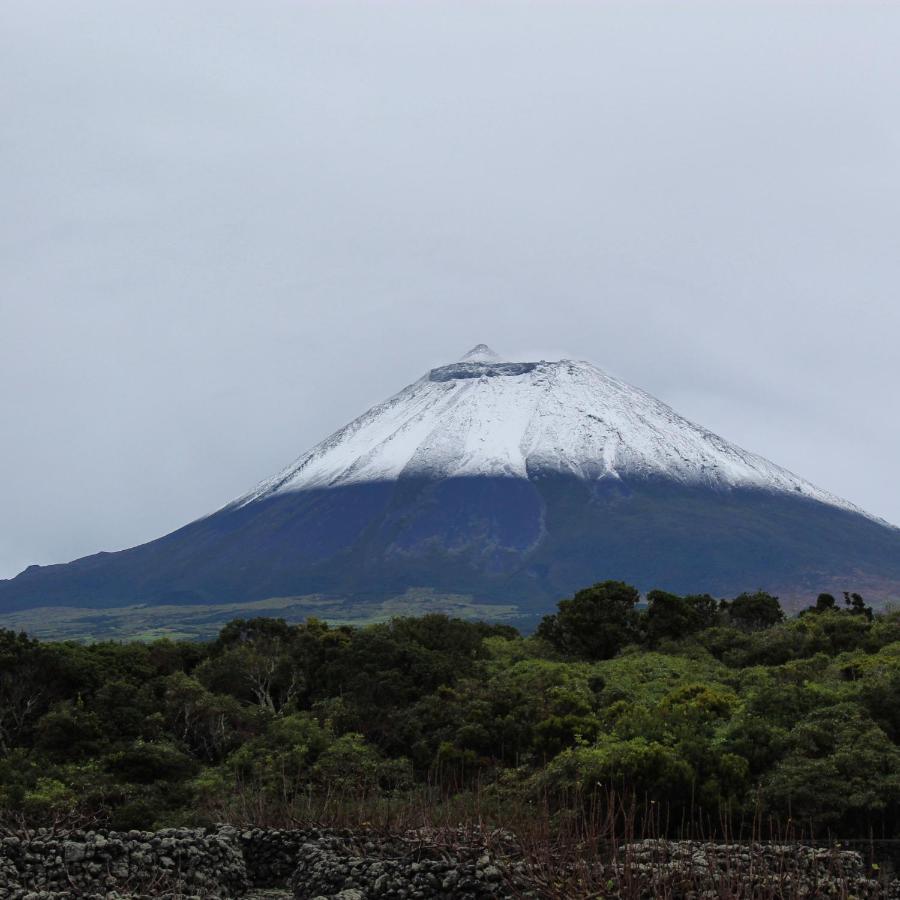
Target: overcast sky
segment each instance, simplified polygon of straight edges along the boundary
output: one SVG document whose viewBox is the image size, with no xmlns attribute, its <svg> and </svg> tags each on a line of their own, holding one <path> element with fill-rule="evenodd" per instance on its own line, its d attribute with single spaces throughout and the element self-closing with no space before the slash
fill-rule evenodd
<svg viewBox="0 0 900 900">
<path fill-rule="evenodd" d="M 3 0 L 0 17 L 0 574 L 146 541 L 221 506 L 356 415 L 482 340 L 508 358 L 585 358 L 662 398 L 687 417 L 900 524 L 900 403 L 900 5 L 893 3 L 587 3 L 472 0 L 395 2 Z"/>
</svg>

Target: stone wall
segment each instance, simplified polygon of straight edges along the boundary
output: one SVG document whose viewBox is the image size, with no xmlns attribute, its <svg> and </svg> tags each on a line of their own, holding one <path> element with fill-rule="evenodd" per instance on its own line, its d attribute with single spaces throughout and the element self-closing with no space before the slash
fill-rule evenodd
<svg viewBox="0 0 900 900">
<path fill-rule="evenodd" d="M 302 845 L 297 858 L 298 863 L 291 880 L 294 897 L 303 900 L 333 898 L 339 897 L 343 900 L 405 900 L 483 900 L 538 896 L 522 883 L 518 892 L 513 891 L 510 884 L 517 872 L 510 866 L 500 867 L 487 849 L 455 848 L 452 852 L 391 840 L 368 840 L 359 845 L 336 835 Z"/>
<path fill-rule="evenodd" d="M 0 839 L 0 899 L 17 900 L 32 895 L 71 900 L 108 896 L 113 892 L 158 898 L 168 896 L 201 896 L 205 898 L 228 898 L 242 895 L 250 884 L 237 830 L 227 827 L 213 829 L 169 829 L 157 832 L 73 832 L 63 835 L 40 830 L 21 837 L 11 836 Z"/>
<path fill-rule="evenodd" d="M 0 900 L 217 900 L 246 897 L 252 888 L 278 887 L 283 890 L 262 896 L 315 900 L 472 900 L 538 897 L 527 863 L 495 834 L 491 843 L 499 858 L 475 834 L 455 833 L 438 841 L 434 835 L 383 836 L 366 831 L 245 829 L 222 826 L 210 829 L 169 829 L 158 832 L 73 832 L 62 834 L 40 831 L 0 838 Z M 589 876 L 607 897 L 759 896 L 800 897 L 847 897 L 900 900 L 900 883 L 880 884 L 859 853 L 791 845 L 731 845 L 690 842 L 649 841 L 623 846 Z M 565 881 L 569 875 L 564 864 L 557 874 Z M 589 896 L 579 888 L 569 896 Z"/>
<path fill-rule="evenodd" d="M 860 853 L 834 847 L 824 848 L 793 844 L 782 845 L 769 843 L 726 844 L 709 842 L 647 840 L 623 846 L 618 855 L 616 869 L 618 879 L 623 875 L 630 881 L 641 885 L 646 897 L 671 896 L 673 890 L 703 896 L 756 897 L 765 889 L 774 897 L 834 897 L 877 898 L 881 900 L 900 898 L 900 883 L 885 884 L 876 869 L 867 870 Z"/>
<path fill-rule="evenodd" d="M 363 897 L 451 898 L 457 900 L 509 897 L 500 868 L 484 849 L 459 842 L 450 853 L 418 838 L 387 837 L 346 830 L 317 830 L 237 829 L 222 825 L 214 829 L 168 829 L 156 833 L 132 831 L 126 833 L 93 831 L 62 834 L 38 831 L 25 836 L 0 838 L 0 900 L 111 900 L 115 898 L 201 898 L 207 900 L 241 897 L 252 887 L 290 887 L 294 897 L 305 898 L 338 896 Z"/>
</svg>

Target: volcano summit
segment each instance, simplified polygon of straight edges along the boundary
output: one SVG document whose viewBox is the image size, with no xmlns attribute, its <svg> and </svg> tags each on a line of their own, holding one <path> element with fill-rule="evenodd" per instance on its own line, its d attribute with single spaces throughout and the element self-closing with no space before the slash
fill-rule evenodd
<svg viewBox="0 0 900 900">
<path fill-rule="evenodd" d="M 436 368 L 308 451 L 282 472 L 216 512 L 153 542 L 123 552 L 98 554 L 63 565 L 30 568 L 0 586 L 0 613 L 45 606 L 117 607 L 133 604 L 211 604 L 318 595 L 372 603 L 416 588 L 468 596 L 476 602 L 513 604 L 528 615 L 548 610 L 562 596 L 595 581 L 614 578 L 675 591 L 726 594 L 765 587 L 789 602 L 809 601 L 820 591 L 861 590 L 875 601 L 900 596 L 900 531 L 782 468 L 690 422 L 648 394 L 578 360 L 507 362 L 480 344 L 457 362 Z"/>
</svg>

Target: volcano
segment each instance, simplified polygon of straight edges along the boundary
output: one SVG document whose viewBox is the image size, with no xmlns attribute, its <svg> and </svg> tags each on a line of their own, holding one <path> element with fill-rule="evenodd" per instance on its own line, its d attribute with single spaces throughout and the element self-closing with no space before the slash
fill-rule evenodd
<svg viewBox="0 0 900 900">
<path fill-rule="evenodd" d="M 900 595 L 900 530 L 757 455 L 744 450 L 684 418 L 655 398 L 581 360 L 507 362 L 480 344 L 455 363 L 438 367 L 315 446 L 283 471 L 217 511 L 157 540 L 125 551 L 92 555 L 66 564 L 30 568 L 0 585 L 0 612 L 54 606 L 105 608 L 139 604 L 210 604 L 317 595 L 366 603 L 417 588 L 468 596 L 479 602 L 505 602 L 533 615 L 548 611 L 559 598 L 597 580 L 617 578 L 641 587 L 728 595 L 762 587 L 797 605 L 823 591 L 857 590 L 876 603 Z"/>
</svg>

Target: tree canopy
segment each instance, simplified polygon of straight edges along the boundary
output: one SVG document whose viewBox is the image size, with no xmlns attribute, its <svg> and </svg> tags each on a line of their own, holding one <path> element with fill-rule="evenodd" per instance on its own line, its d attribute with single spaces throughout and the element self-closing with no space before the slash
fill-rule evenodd
<svg viewBox="0 0 900 900">
<path fill-rule="evenodd" d="M 725 601 L 654 590 L 644 599 L 628 584 L 606 580 L 566 597 L 529 638 L 508 627 L 428 615 L 359 627 L 333 626 L 314 619 L 296 625 L 277 619 L 234 620 L 209 644 L 169 641 L 88 644 L 43 642 L 0 630 L 0 816 L 19 816 L 40 825 L 67 817 L 125 828 L 254 819 L 291 823 L 332 802 L 421 803 L 421 792 L 438 786 L 442 797 L 479 793 L 478 803 L 539 802 L 561 808 L 586 789 L 612 788 L 665 806 L 670 822 L 682 821 L 700 808 L 717 821 L 748 822 L 761 814 L 845 837 L 873 835 L 900 837 L 900 611 L 875 614 L 859 594 L 820 595 L 804 613 L 788 620 L 775 597 L 759 591 Z"/>
</svg>

